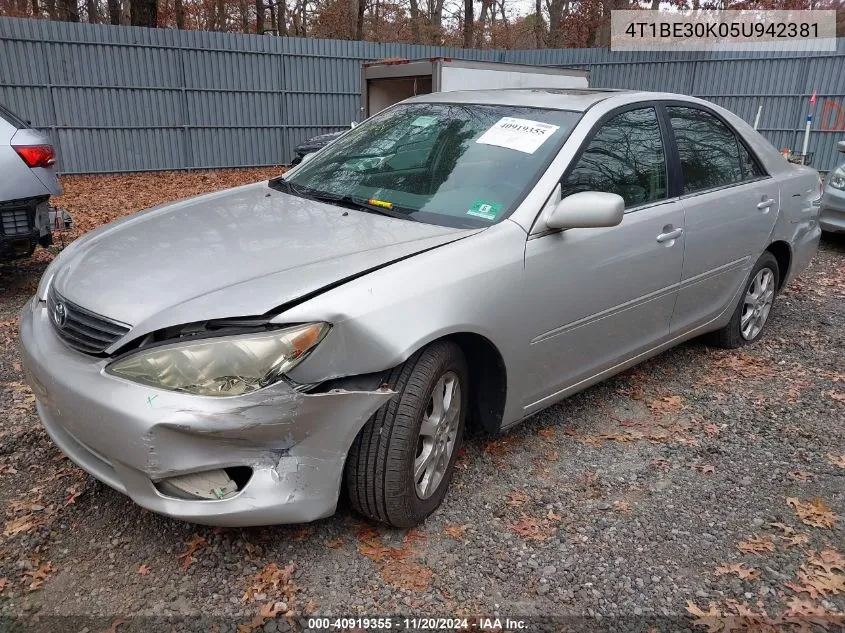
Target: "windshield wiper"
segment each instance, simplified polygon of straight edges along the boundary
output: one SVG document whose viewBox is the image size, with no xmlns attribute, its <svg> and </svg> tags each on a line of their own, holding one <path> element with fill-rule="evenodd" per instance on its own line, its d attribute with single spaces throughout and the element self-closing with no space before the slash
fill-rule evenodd
<svg viewBox="0 0 845 633">
<path fill-rule="evenodd" d="M 413 221 L 420 221 L 409 215 L 417 210 L 414 209 L 394 206 L 390 209 L 369 204 L 361 200 L 357 200 L 351 196 L 344 196 L 331 194 L 306 187 L 296 185 L 280 177 L 268 182 L 272 188 L 300 197 L 351 209 L 381 215 L 388 217 Z"/>
<path fill-rule="evenodd" d="M 394 205 L 390 208 L 372 205 L 362 200 L 353 198 L 352 196 L 339 196 L 318 192 L 311 197 L 316 200 L 355 210 L 381 215 L 393 218 L 414 221 L 418 221 L 409 214 L 416 212 L 415 209 L 400 207 Z"/>
</svg>

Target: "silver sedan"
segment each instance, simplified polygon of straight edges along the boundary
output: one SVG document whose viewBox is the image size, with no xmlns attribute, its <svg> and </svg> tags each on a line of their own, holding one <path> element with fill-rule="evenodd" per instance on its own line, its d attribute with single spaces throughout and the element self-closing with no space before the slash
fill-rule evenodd
<svg viewBox="0 0 845 633">
<path fill-rule="evenodd" d="M 761 337 L 778 292 L 809 263 L 817 247 L 819 180 L 814 170 L 790 164 L 742 119 L 706 101 L 672 94 L 615 91 L 522 89 L 431 94 L 407 100 L 367 120 L 280 178 L 168 204 L 99 228 L 73 243 L 51 264 L 22 314 L 20 330 L 27 372 L 42 422 L 57 445 L 86 471 L 155 512 L 202 523 L 234 526 L 309 521 L 332 515 L 343 490 L 357 512 L 395 527 L 418 524 L 443 502 L 466 425 L 497 433 L 578 391 L 692 337 L 706 334 L 718 345 L 737 348 Z"/>
</svg>

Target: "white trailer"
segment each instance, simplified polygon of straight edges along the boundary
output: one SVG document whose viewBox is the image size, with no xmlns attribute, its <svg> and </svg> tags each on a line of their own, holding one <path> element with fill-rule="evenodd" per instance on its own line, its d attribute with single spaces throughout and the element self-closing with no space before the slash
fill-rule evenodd
<svg viewBox="0 0 845 633">
<path fill-rule="evenodd" d="M 361 82 L 361 120 L 366 118 L 398 102 L 415 95 L 460 90 L 511 88 L 588 88 L 589 71 L 577 69 L 462 60 L 443 57 L 415 60 L 382 61 L 363 64 Z"/>
</svg>

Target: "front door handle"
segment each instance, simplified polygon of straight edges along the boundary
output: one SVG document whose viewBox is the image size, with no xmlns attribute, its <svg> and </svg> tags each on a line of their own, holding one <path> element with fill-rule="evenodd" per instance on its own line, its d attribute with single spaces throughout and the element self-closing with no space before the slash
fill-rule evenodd
<svg viewBox="0 0 845 633">
<path fill-rule="evenodd" d="M 763 200 L 757 204 L 757 209 L 761 210 L 765 210 L 770 208 L 775 202 L 775 200 L 770 198 L 771 199 L 767 199 Z"/>
<path fill-rule="evenodd" d="M 660 234 L 656 237 L 657 242 L 661 243 L 669 241 L 674 240 L 681 236 L 683 232 L 683 228 L 675 228 L 677 229 L 667 231 Z"/>
</svg>

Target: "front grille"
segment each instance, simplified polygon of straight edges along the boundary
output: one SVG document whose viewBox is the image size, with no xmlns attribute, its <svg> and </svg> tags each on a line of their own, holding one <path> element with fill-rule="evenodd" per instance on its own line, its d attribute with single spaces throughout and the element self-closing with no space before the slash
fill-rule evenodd
<svg viewBox="0 0 845 633">
<path fill-rule="evenodd" d="M 32 215 L 31 210 L 24 208 L 17 208 L 19 209 L 0 210 L 0 225 L 2 225 L 2 233 L 6 236 L 12 236 L 27 235 L 33 231 Z"/>
<path fill-rule="evenodd" d="M 59 336 L 71 347 L 79 351 L 90 354 L 99 354 L 129 331 L 129 326 L 106 318 L 89 311 L 69 301 L 63 297 L 51 287 L 48 293 L 47 302 L 47 307 L 51 322 Z"/>
</svg>

